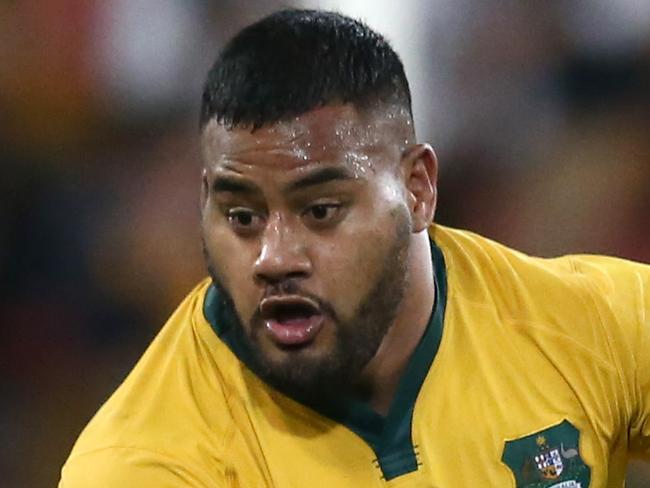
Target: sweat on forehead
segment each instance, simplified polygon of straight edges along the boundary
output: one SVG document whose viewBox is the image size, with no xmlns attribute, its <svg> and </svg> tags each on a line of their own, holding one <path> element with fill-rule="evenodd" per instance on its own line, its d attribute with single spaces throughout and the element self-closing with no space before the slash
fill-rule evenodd
<svg viewBox="0 0 650 488">
<path fill-rule="evenodd" d="M 293 159 L 299 164 L 301 160 L 306 163 L 318 161 L 329 162 L 331 158 L 346 159 L 338 162 L 356 162 L 377 153 L 392 153 L 397 160 L 405 147 L 413 143 L 413 132 L 410 115 L 398 107 L 384 107 L 372 110 L 358 110 L 353 104 L 339 104 L 320 107 L 290 119 L 256 129 L 229 128 L 212 119 L 203 130 L 203 151 L 206 164 L 217 164 L 221 161 L 253 158 L 263 152 L 266 156 L 275 155 L 279 159 Z"/>
</svg>

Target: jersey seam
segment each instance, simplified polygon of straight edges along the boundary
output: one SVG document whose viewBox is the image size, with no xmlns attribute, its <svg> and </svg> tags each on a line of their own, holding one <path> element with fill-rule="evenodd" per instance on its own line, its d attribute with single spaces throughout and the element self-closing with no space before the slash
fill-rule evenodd
<svg viewBox="0 0 650 488">
<path fill-rule="evenodd" d="M 615 374 L 618 380 L 620 380 L 620 372 L 616 365 L 594 353 L 591 349 L 587 347 L 575 339 L 569 334 L 560 332 L 553 328 L 546 326 L 544 323 L 532 321 L 527 321 L 513 318 L 509 318 L 506 322 L 515 325 L 524 325 L 529 328 L 548 333 L 556 336 L 560 336 L 570 342 L 575 347 L 589 354 L 594 360 L 598 361 L 601 365 L 606 367 L 609 371 Z M 608 346 L 608 351 L 611 356 L 611 351 Z"/>
<path fill-rule="evenodd" d="M 625 424 L 626 430 L 629 426 L 629 422 L 632 416 L 632 409 L 630 392 L 626 384 L 622 366 L 614 350 L 612 345 L 614 341 L 609 329 L 606 326 L 597 297 L 597 291 L 590 279 L 586 279 L 585 288 L 589 298 L 597 315 L 599 325 L 605 336 L 607 349 L 612 362 L 615 368 L 620 386 L 622 391 L 625 404 Z M 584 275 L 576 265 L 574 260 L 571 256 L 568 260 L 571 265 L 572 271 L 577 274 Z"/>
<path fill-rule="evenodd" d="M 611 371 L 615 372 L 618 378 L 619 372 L 618 368 L 606 360 L 592 353 L 591 350 L 572 338 L 570 334 L 560 332 L 553 328 L 547 326 L 542 322 L 519 319 L 509 314 L 504 315 L 499 315 L 503 323 L 517 326 L 522 325 L 559 336 L 563 337 L 582 350 L 586 351 L 600 363 L 605 366 Z M 454 299 L 459 301 L 466 302 L 478 307 L 493 311 L 499 314 L 498 308 L 491 304 L 474 300 L 470 300 L 457 294 Z M 611 350 L 608 351 L 611 356 Z"/>
<path fill-rule="evenodd" d="M 586 287 L 588 294 L 588 296 L 593 305 L 599 320 L 598 321 L 601 329 L 604 333 L 607 340 L 607 349 L 612 361 L 614 364 L 618 374 L 618 378 L 622 388 L 627 405 L 628 411 L 628 416 L 631 412 L 629 403 L 630 397 L 630 393 L 624 380 L 623 369 L 619 361 L 617 356 L 614 352 L 612 345 L 614 341 L 609 329 L 606 325 L 598 302 L 595 297 L 597 296 L 593 283 L 587 279 L 586 282 Z M 573 271 L 577 274 L 582 275 L 582 272 L 576 266 L 573 258 L 569 258 Z"/>
<path fill-rule="evenodd" d="M 202 293 L 197 298 L 195 306 L 196 308 L 193 312 L 190 318 L 193 330 L 198 334 L 202 341 L 206 339 L 199 327 L 205 326 L 210 327 L 203 315 L 203 308 L 207 292 L 211 286 L 208 285 Z M 232 412 L 233 410 L 232 398 L 233 394 L 231 385 L 226 380 L 221 370 L 217 365 L 213 358 L 211 358 L 215 363 L 215 370 L 218 376 L 217 379 L 222 388 L 225 403 L 229 412 L 230 418 L 233 418 Z M 228 422 L 223 437 L 223 442 L 220 443 L 219 455 L 223 456 L 227 447 L 234 436 L 235 430 L 234 422 Z M 196 316 L 197 310 L 201 319 L 206 323 L 199 323 Z M 209 348 L 208 343 L 205 347 Z"/>
<path fill-rule="evenodd" d="M 196 332 L 200 337 L 202 341 L 215 341 L 225 348 L 227 354 L 231 354 L 237 362 L 241 363 L 241 361 L 225 343 L 212 327 L 205 313 L 205 305 L 206 297 L 212 286 L 208 284 L 197 300 L 197 309 L 195 312 L 199 315 L 192 314 L 191 321 Z M 236 410 L 236 405 L 233 401 L 236 395 L 236 390 L 224 375 L 215 358 L 211 357 L 215 364 L 215 370 L 218 375 L 218 380 L 224 394 L 224 400 L 230 420 L 236 416 L 232 413 Z M 232 442 L 238 430 L 236 422 L 228 422 L 223 434 L 223 440 L 219 447 L 219 454 L 225 467 L 230 466 L 226 459 L 227 448 Z M 265 456 L 264 456 L 262 473 L 264 477 L 268 479 L 272 479 L 272 474 Z M 261 446 L 256 429 L 253 429 L 257 444 Z M 210 348 L 209 342 L 205 347 Z"/>
</svg>

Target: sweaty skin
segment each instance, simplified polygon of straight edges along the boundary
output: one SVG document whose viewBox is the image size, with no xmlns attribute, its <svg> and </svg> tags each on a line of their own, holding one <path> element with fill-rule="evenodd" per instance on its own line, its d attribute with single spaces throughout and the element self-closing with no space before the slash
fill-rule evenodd
<svg viewBox="0 0 650 488">
<path fill-rule="evenodd" d="M 212 120 L 202 134 L 204 165 L 202 188 L 202 227 L 206 254 L 213 276 L 230 295 L 246 337 L 252 342 L 269 371 L 305 372 L 303 381 L 309 381 L 309 372 L 327 366 L 334 356 L 344 326 L 348 337 L 366 337 L 359 328 L 372 326 L 360 319 L 364 301 L 387 276 L 386 264 L 403 255 L 403 276 L 394 277 L 402 292 L 394 311 L 385 311 L 390 324 L 378 339 L 378 345 L 352 382 L 370 393 L 369 402 L 380 414 L 388 411 L 397 382 L 428 321 L 435 295 L 427 232 L 435 211 L 437 163 L 430 145 L 414 145 L 410 118 L 399 109 L 387 108 L 360 111 L 350 104 L 323 106 L 289 120 L 252 131 L 245 128 L 229 129 Z M 276 310 L 268 299 L 297 297 L 313 317 L 265 318 L 264 313 Z"/>
</svg>

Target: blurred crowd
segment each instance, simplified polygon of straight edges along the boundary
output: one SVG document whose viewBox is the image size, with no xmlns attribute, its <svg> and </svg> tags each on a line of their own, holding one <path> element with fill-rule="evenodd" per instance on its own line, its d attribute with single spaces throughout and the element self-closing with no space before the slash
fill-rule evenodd
<svg viewBox="0 0 650 488">
<path fill-rule="evenodd" d="M 189 0 L 16 0 L 0 2 L 0 474 L 0 487 L 54 487 L 61 466 L 82 426 L 121 380 L 182 297 L 204 275 L 198 228 L 199 151 L 198 144 L 198 109 L 203 79 L 219 48 L 238 29 L 270 11 L 287 6 L 321 6 L 357 16 L 387 35 L 403 58 L 412 86 L 418 139 L 433 143 L 441 164 L 438 222 L 474 230 L 530 253 L 547 256 L 576 252 L 604 253 L 650 262 L 650 4 L 645 0 L 535 2 L 467 0 L 309 2 Z M 634 470 L 629 487 L 649 486 L 650 475 Z"/>
</svg>

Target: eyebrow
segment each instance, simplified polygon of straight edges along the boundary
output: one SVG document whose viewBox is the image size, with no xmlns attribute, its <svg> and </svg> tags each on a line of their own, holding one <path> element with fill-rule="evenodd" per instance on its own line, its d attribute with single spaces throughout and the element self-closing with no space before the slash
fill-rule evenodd
<svg viewBox="0 0 650 488">
<path fill-rule="evenodd" d="M 305 176 L 287 184 L 285 187 L 285 192 L 293 192 L 314 186 L 319 185 L 333 181 L 342 181 L 354 179 L 354 176 L 345 167 L 327 167 L 316 170 Z"/>
<path fill-rule="evenodd" d="M 220 175 L 215 178 L 212 185 L 212 190 L 215 192 L 224 192 L 248 194 L 260 193 L 259 187 L 253 183 L 236 178 Z"/>
<path fill-rule="evenodd" d="M 285 185 L 284 191 L 288 193 L 323 184 L 334 181 L 343 181 L 355 179 L 354 177 L 346 168 L 340 167 L 329 167 L 316 170 L 309 174 Z M 212 189 L 215 192 L 224 192 L 244 194 L 257 194 L 261 193 L 261 189 L 255 184 L 251 182 L 237 178 L 224 175 L 219 175 L 213 180 Z"/>
</svg>

